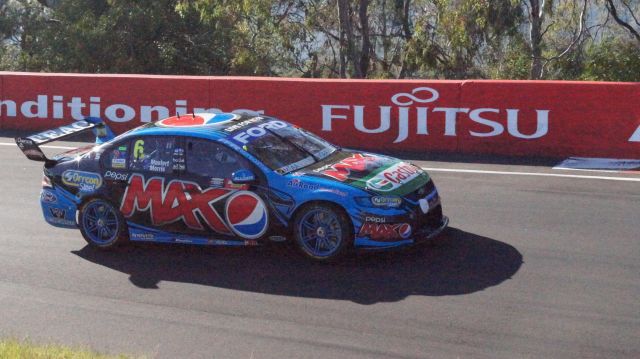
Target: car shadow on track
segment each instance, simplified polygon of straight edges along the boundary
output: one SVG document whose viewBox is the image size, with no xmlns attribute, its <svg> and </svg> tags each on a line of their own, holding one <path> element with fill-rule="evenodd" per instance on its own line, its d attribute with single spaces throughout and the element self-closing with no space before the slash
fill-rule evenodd
<svg viewBox="0 0 640 359">
<path fill-rule="evenodd" d="M 468 294 L 499 284 L 513 276 L 523 264 L 521 253 L 511 245 L 450 227 L 442 236 L 438 246 L 418 247 L 403 251 L 362 254 L 349 256 L 334 264 L 320 264 L 309 261 L 287 246 L 269 246 L 262 248 L 225 248 L 160 245 L 132 245 L 110 252 L 103 252 L 87 246 L 73 253 L 87 260 L 129 274 L 131 283 L 142 288 L 156 288 L 160 281 L 184 282 L 223 288 L 269 294 L 315 298 L 347 300 L 363 304 L 399 301 L 411 295 L 438 296 Z"/>
</svg>

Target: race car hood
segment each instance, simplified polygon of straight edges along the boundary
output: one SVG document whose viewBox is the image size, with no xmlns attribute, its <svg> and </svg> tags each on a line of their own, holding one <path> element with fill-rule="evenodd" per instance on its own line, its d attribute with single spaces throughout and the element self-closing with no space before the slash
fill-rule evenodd
<svg viewBox="0 0 640 359">
<path fill-rule="evenodd" d="M 426 172 L 414 165 L 395 158 L 363 152 L 342 150 L 328 158 L 300 171 L 305 175 L 321 177 L 346 184 L 382 195 L 392 195 L 403 196 L 414 191 L 428 182 L 430 178 Z"/>
</svg>

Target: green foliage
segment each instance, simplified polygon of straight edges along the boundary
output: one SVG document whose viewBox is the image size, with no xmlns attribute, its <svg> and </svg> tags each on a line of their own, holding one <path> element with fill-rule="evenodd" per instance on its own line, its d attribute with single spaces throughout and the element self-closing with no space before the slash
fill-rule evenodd
<svg viewBox="0 0 640 359">
<path fill-rule="evenodd" d="M 369 78 L 500 78 L 524 79 L 530 76 L 532 65 L 532 49 L 529 18 L 532 0 L 150 0 L 123 1 L 117 0 L 0 0 L 0 70 L 114 73 L 331 77 L 364 75 Z M 590 2 L 584 31 L 576 42 L 582 2 L 570 0 L 546 0 L 544 6 L 539 47 L 545 78 L 638 81 L 638 45 L 626 30 L 613 21 L 606 21 L 608 10 L 602 1 Z M 632 24 L 634 12 L 640 11 L 640 0 L 627 0 L 628 7 L 621 7 L 619 13 Z M 347 11 L 342 29 L 338 18 L 338 2 Z"/>
<path fill-rule="evenodd" d="M 587 51 L 587 59 L 585 63 L 585 68 L 580 78 L 584 80 L 605 81 L 629 81 L 640 82 L 640 43 L 618 39 L 608 39 L 597 44 L 593 44 Z"/>
</svg>

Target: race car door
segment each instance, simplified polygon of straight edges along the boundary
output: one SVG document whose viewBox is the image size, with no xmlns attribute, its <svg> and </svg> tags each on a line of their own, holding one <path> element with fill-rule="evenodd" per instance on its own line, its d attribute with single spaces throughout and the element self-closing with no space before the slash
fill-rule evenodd
<svg viewBox="0 0 640 359">
<path fill-rule="evenodd" d="M 185 168 L 184 151 L 181 138 L 170 136 L 140 136 L 130 140 L 127 147 L 123 146 L 117 148 L 121 157 L 110 156 L 109 160 L 111 164 L 111 172 L 120 179 L 125 178 L 126 182 L 126 188 L 120 204 L 120 210 L 131 226 L 137 227 L 148 228 L 165 232 L 182 233 L 190 227 L 197 227 L 197 221 L 191 211 L 191 203 L 185 194 L 185 187 L 179 176 Z M 121 155 L 123 150 L 128 151 L 126 156 Z M 120 157 L 128 159 L 120 161 Z M 117 166 L 123 168 L 113 168 Z"/>
<path fill-rule="evenodd" d="M 245 240 L 254 240 L 264 235 L 268 227 L 268 211 L 264 201 L 254 190 L 264 185 L 265 180 L 260 171 L 247 160 L 236 152 L 221 144 L 210 140 L 194 138 L 185 138 L 186 158 L 186 170 L 183 176 L 184 180 L 190 183 L 191 190 L 196 192 L 197 199 L 195 204 L 208 232 L 212 237 L 221 236 L 230 236 L 239 237 Z M 239 170 L 250 170 L 257 179 L 250 184 L 237 184 L 232 182 L 232 175 Z"/>
</svg>

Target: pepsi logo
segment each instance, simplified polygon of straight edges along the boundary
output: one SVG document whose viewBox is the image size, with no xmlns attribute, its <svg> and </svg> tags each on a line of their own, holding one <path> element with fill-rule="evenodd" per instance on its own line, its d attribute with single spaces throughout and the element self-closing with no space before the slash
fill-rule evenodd
<svg viewBox="0 0 640 359">
<path fill-rule="evenodd" d="M 243 238 L 250 239 L 255 239 L 261 237 L 266 232 L 268 225 L 268 216 L 265 204 L 261 198 L 252 192 L 242 191 L 238 191 L 229 197 L 226 203 L 225 212 L 227 222 L 229 226 L 235 234 Z"/>
<path fill-rule="evenodd" d="M 196 114 L 188 114 L 166 118 L 157 122 L 156 125 L 163 127 L 194 127 L 220 123 L 230 121 L 237 118 L 237 115 L 225 113 L 224 114 L 202 113 Z"/>
<path fill-rule="evenodd" d="M 401 224 L 397 230 L 401 238 L 406 239 L 410 237 L 412 232 L 410 224 L 404 223 L 402 224 Z"/>
</svg>

